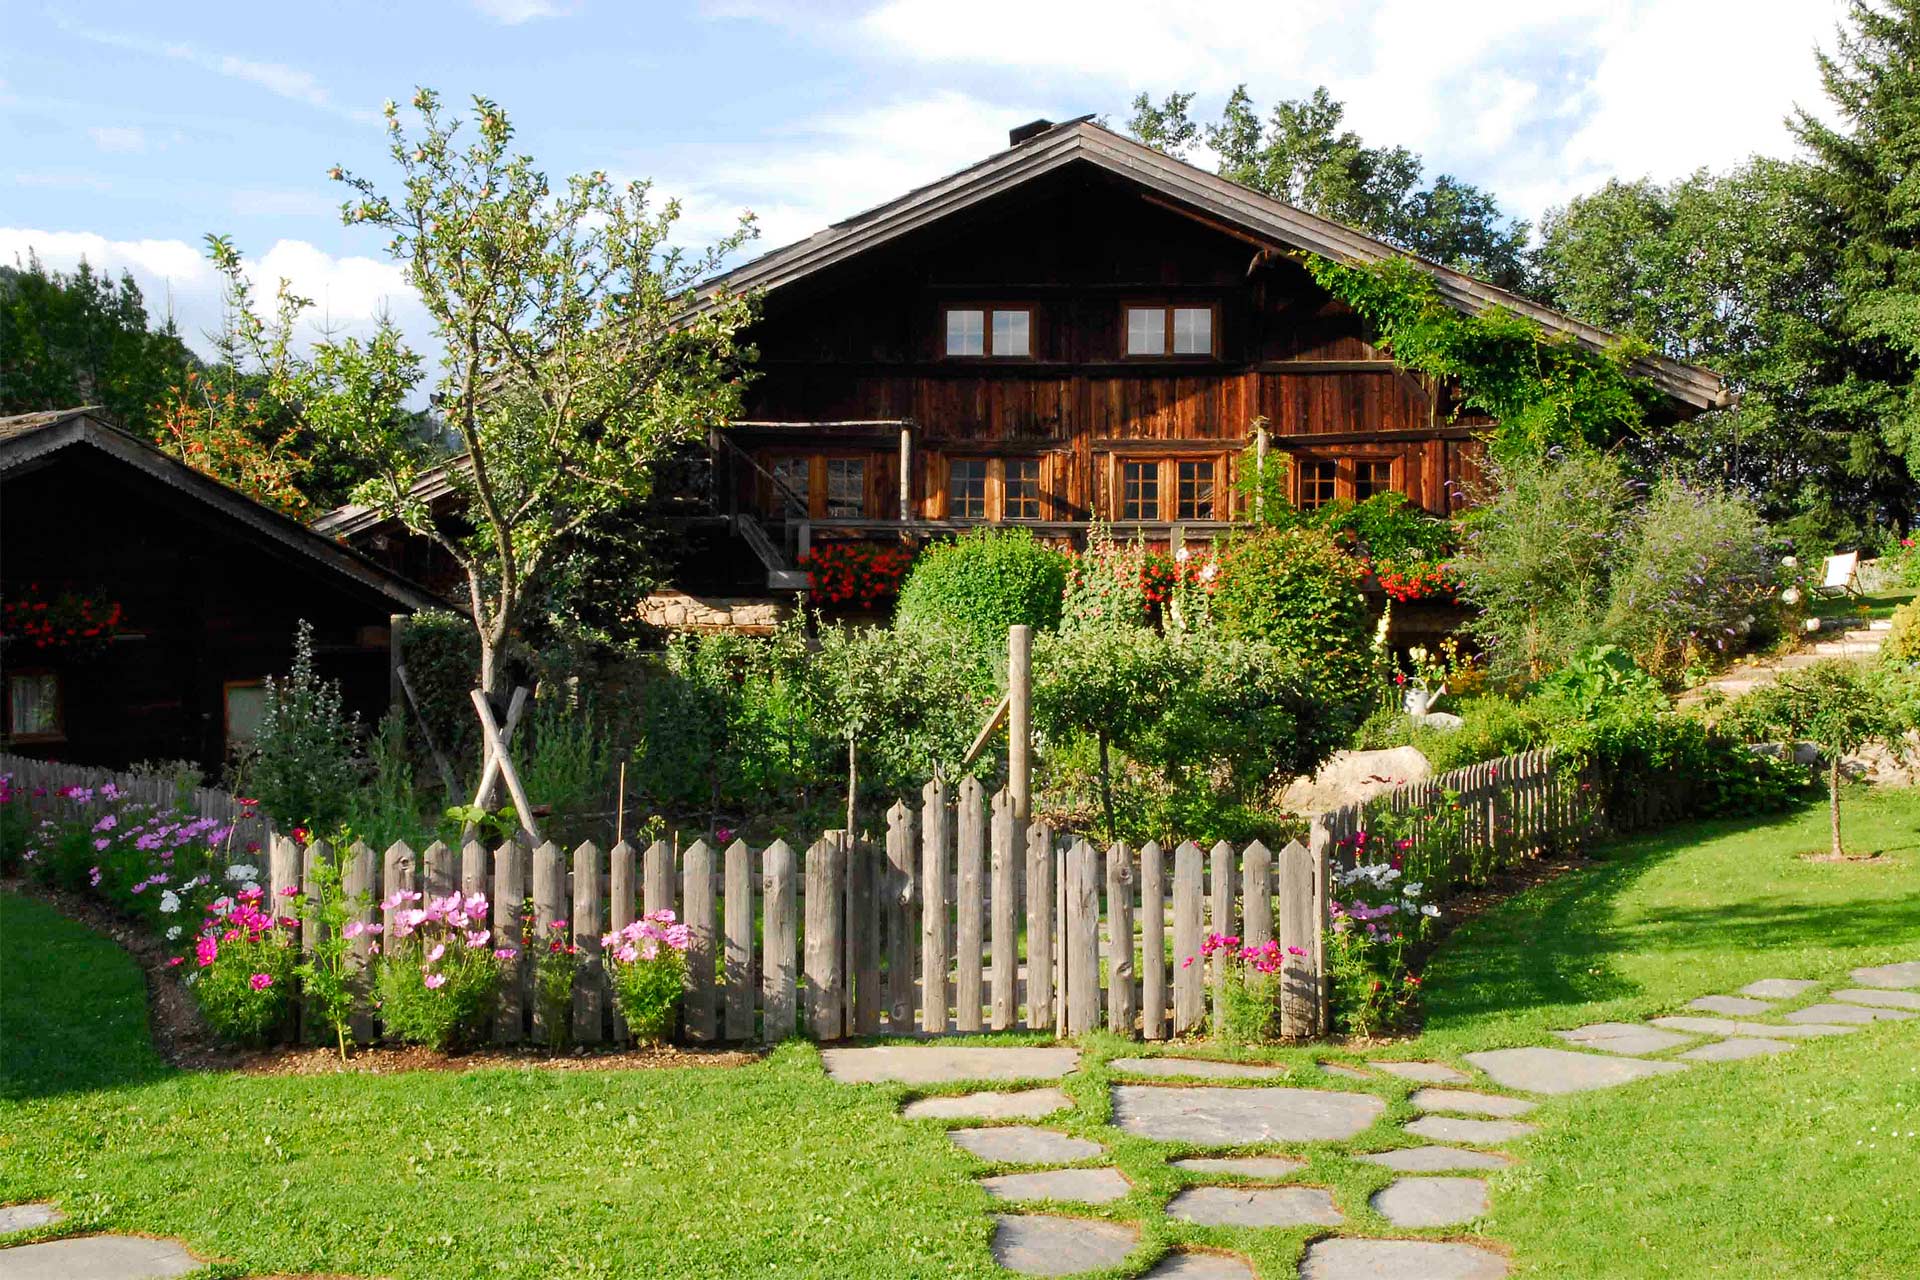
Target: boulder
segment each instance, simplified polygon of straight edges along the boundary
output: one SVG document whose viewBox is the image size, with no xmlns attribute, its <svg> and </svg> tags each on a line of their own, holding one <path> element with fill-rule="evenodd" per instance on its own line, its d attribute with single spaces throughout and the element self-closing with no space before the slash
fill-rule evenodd
<svg viewBox="0 0 1920 1280">
<path fill-rule="evenodd" d="M 1427 781 L 1432 775 L 1432 767 L 1424 755 L 1412 745 L 1375 751 L 1342 751 L 1335 754 L 1312 778 L 1297 778 L 1281 795 L 1281 806 L 1293 813 L 1306 815 L 1315 814 L 1362 801 L 1405 784 Z"/>
<path fill-rule="evenodd" d="M 1464 719 L 1459 715 L 1447 712 L 1429 712 L 1423 715 L 1410 717 L 1414 725 L 1449 732 L 1458 730 L 1464 727 Z"/>
</svg>

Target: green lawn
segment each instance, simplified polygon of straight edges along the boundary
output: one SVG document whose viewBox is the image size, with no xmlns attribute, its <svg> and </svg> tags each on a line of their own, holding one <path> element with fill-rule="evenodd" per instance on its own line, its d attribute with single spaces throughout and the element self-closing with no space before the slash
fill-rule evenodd
<svg viewBox="0 0 1920 1280">
<path fill-rule="evenodd" d="M 185 1075 L 165 1068 L 147 1048 L 141 978 L 118 948 L 30 900 L 0 894 L 0 1203 L 50 1196 L 74 1216 L 61 1230 L 126 1230 L 178 1236 L 224 1264 L 218 1276 L 314 1271 L 396 1277 L 735 1275 L 882 1277 L 989 1276 L 992 1203 L 973 1181 L 985 1168 L 949 1145 L 939 1123 L 899 1119 L 900 1088 L 829 1084 L 811 1047 L 794 1044 L 747 1068 L 601 1073 L 512 1070 L 307 1078 Z M 1920 1147 L 1920 1020 L 1808 1045 L 1780 1058 L 1710 1068 L 1540 1107 L 1541 1136 L 1518 1148 L 1525 1162 L 1496 1178 L 1493 1214 L 1471 1233 L 1512 1246 L 1528 1276 L 1920 1275 L 1914 1169 Z M 1377 1048 L 1373 1056 L 1457 1055 L 1497 1044 L 1550 1043 L 1549 1029 L 1600 1018 L 1650 1015 L 1764 975 L 1840 978 L 1853 965 L 1920 956 L 1920 795 L 1848 798 L 1854 840 L 1889 850 L 1879 864 L 1806 864 L 1793 855 L 1820 842 L 1820 810 L 1769 822 L 1708 824 L 1629 844 L 1461 929 L 1429 966 L 1430 1027 L 1418 1043 Z M 1091 1038 L 1084 1072 L 1068 1079 L 1076 1109 L 1049 1125 L 1102 1140 L 1136 1189 L 1124 1201 L 1079 1213 L 1143 1223 L 1142 1245 L 1113 1277 L 1137 1276 L 1177 1242 L 1230 1248 L 1250 1256 L 1267 1279 L 1292 1276 L 1310 1232 L 1204 1229 L 1168 1221 L 1160 1207 L 1189 1177 L 1166 1164 L 1184 1148 L 1127 1137 L 1108 1127 L 1109 1058 L 1141 1049 L 1113 1037 Z M 1354 1231 L 1389 1233 L 1366 1199 L 1392 1176 L 1343 1154 L 1406 1144 L 1407 1084 L 1380 1078 L 1388 1112 L 1355 1142 L 1297 1148 L 1311 1163 L 1293 1180 L 1330 1187 Z M 1354 1088 L 1311 1069 L 1305 1050 L 1261 1055 L 1299 1068 L 1294 1084 Z"/>
<path fill-rule="evenodd" d="M 1862 593 L 1852 596 L 1844 595 L 1815 597 L 1810 603 L 1811 613 L 1826 619 L 1844 619 L 1851 623 L 1862 623 L 1869 620 L 1890 618 L 1895 609 L 1915 598 L 1917 592 L 1911 588 L 1892 588 L 1884 591 Z"/>
</svg>

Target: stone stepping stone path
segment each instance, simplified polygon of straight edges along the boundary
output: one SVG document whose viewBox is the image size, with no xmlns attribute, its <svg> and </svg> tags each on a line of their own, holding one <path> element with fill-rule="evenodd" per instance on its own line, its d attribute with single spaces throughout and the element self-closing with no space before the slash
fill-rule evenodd
<svg viewBox="0 0 1920 1280">
<path fill-rule="evenodd" d="M 1398 1077 L 1419 1082 L 1440 1084 L 1469 1082 L 1471 1078 L 1467 1073 L 1442 1063 L 1412 1061 L 1400 1062 L 1376 1061 L 1371 1063 L 1373 1067 Z"/>
<path fill-rule="evenodd" d="M 990 1252 L 1001 1267 L 1025 1275 L 1062 1276 L 1119 1265 L 1140 1239 L 1137 1228 L 1111 1222 L 1043 1215 L 998 1215 Z"/>
<path fill-rule="evenodd" d="M 1339 1078 L 1354 1080 L 1367 1080 L 1372 1078 L 1370 1073 L 1353 1067 L 1335 1063 L 1322 1063 L 1317 1064 L 1321 1071 Z"/>
<path fill-rule="evenodd" d="M 1920 961 L 1911 961 L 1851 970 L 1851 978 L 1862 986 L 1878 988 L 1920 988 Z"/>
<path fill-rule="evenodd" d="M 1154 1140 L 1185 1142 L 1203 1146 L 1232 1147 L 1262 1142 L 1338 1141 L 1353 1137 L 1370 1126 L 1386 1110 L 1386 1100 L 1373 1094 L 1277 1087 L 1248 1088 L 1117 1085 L 1111 1088 L 1113 1123 L 1123 1131 Z"/>
<path fill-rule="evenodd" d="M 1013 1164 L 1065 1163 L 1101 1156 L 1106 1152 L 1102 1144 L 1043 1128 L 1017 1125 L 1001 1127 L 956 1129 L 948 1132 L 949 1139 L 971 1153 L 991 1162 Z"/>
<path fill-rule="evenodd" d="M 1304 1160 L 1282 1156 L 1261 1156 L 1257 1157 L 1188 1157 L 1171 1161 L 1173 1167 L 1197 1173 L 1237 1175 L 1252 1178 L 1277 1179 L 1288 1176 L 1306 1166 Z"/>
<path fill-rule="evenodd" d="M 1450 1226 L 1469 1222 L 1490 1212 L 1491 1204 L 1486 1181 L 1470 1177 L 1402 1177 L 1370 1197 L 1370 1205 L 1395 1226 L 1413 1228 Z"/>
<path fill-rule="evenodd" d="M 1126 1075 L 1176 1078 L 1267 1079 L 1287 1076 L 1288 1068 L 1280 1066 L 1170 1057 L 1122 1058 L 1109 1061 L 1109 1067 Z"/>
<path fill-rule="evenodd" d="M 1698 1062 L 1718 1062 L 1735 1061 L 1788 1051 L 1795 1047 L 1792 1043 L 1776 1039 L 1737 1037 L 1710 1043 L 1677 1055 L 1681 1059 Z"/>
<path fill-rule="evenodd" d="M 1740 996 L 1710 995 L 1691 1000 L 1688 1004 L 1689 1008 L 1705 1012 L 1732 1015 L 1766 1014 L 1775 1007 L 1770 1001 Z"/>
<path fill-rule="evenodd" d="M 1124 1198 L 1132 1189 L 1126 1178 L 1113 1168 L 1065 1169 L 1003 1175 L 982 1179 L 980 1184 L 993 1198 L 1010 1201 L 1056 1200 L 1095 1204 L 1107 1203 Z"/>
<path fill-rule="evenodd" d="M 1179 1191 L 1167 1205 L 1168 1216 L 1198 1225 L 1260 1228 L 1311 1225 L 1333 1226 L 1345 1222 L 1328 1191 L 1315 1187 L 1251 1188 L 1232 1187 L 1197 1187 Z"/>
<path fill-rule="evenodd" d="M 1425 1173 L 1464 1170 L 1488 1170 L 1506 1167 L 1514 1163 L 1513 1157 L 1503 1153 L 1479 1151 L 1443 1146 L 1424 1146 L 1356 1156 L 1356 1160 L 1403 1172 Z"/>
<path fill-rule="evenodd" d="M 1462 1243 L 1398 1240 L 1336 1239 L 1317 1240 L 1307 1251 L 1300 1268 L 1300 1280 L 1503 1280 L 1510 1272 L 1505 1258 L 1489 1249 Z"/>
<path fill-rule="evenodd" d="M 1789 1013 L 1785 1017 L 1787 1022 L 1797 1024 L 1822 1024 L 1826 1025 L 1861 1024 L 1884 1020 L 1903 1020 L 1915 1017 L 1914 1013 L 1897 1009 L 1872 1007 L 1854 1004 L 1820 1003 Z"/>
<path fill-rule="evenodd" d="M 0 1207 L 0 1234 L 18 1232 L 53 1224 L 63 1220 L 64 1216 L 55 1206 L 45 1203 L 27 1203 Z"/>
<path fill-rule="evenodd" d="M 1202 1253 L 1175 1253 L 1169 1255 L 1147 1273 L 1143 1280 L 1257 1280 L 1256 1274 L 1250 1265 L 1239 1257 Z"/>
<path fill-rule="evenodd" d="M 1495 1145 L 1537 1133 L 1537 1126 L 1519 1121 L 1477 1119 L 1428 1115 L 1404 1125 L 1406 1133 L 1442 1143 L 1464 1142 L 1479 1145 Z"/>
<path fill-rule="evenodd" d="M 7 1280 L 165 1280 L 199 1270 L 205 1265 L 175 1241 L 131 1236 L 99 1235 L 50 1241 L 0 1250 L 0 1275 Z"/>
<path fill-rule="evenodd" d="M 1848 1034 L 1859 1028 L 1852 1026 L 1820 1025 L 1780 1025 L 1703 1017 L 1672 1016 L 1652 1018 L 1650 1022 L 1659 1027 L 1706 1035 L 1729 1037 L 1744 1036 L 1762 1038 L 1805 1039 Z"/>
<path fill-rule="evenodd" d="M 924 1098 L 909 1103 L 901 1111 L 909 1119 L 929 1118 L 940 1119 L 1024 1119 L 1039 1118 L 1072 1107 L 1070 1096 L 1056 1087 L 1020 1091 L 982 1092 L 956 1096 Z"/>
<path fill-rule="evenodd" d="M 1841 990 L 1833 993 L 1833 999 L 1844 1002 L 1890 1008 L 1913 1010 L 1920 1010 L 1920 992 L 1886 989 L 1859 989 L 1855 990 Z"/>
<path fill-rule="evenodd" d="M 1810 980 L 1771 978 L 1755 981 L 1740 989 L 1738 994 L 1767 1000 L 1793 998 L 1816 988 L 1821 984 Z"/>
<path fill-rule="evenodd" d="M 828 1077 L 840 1083 L 902 1082 L 910 1084 L 940 1084 L 967 1081 L 1010 1081 L 1060 1078 L 1079 1067 L 1079 1051 L 1070 1047 L 965 1047 L 934 1045 L 891 1045 L 822 1049 L 821 1058 Z"/>
<path fill-rule="evenodd" d="M 1486 1051 L 1467 1055 L 1465 1059 L 1501 1086 L 1527 1092 L 1555 1095 L 1608 1087 L 1655 1075 L 1686 1070 L 1686 1064 L 1601 1056 L 1551 1048 L 1535 1047 Z"/>
<path fill-rule="evenodd" d="M 1522 1116 L 1536 1109 L 1537 1103 L 1501 1095 L 1493 1095 L 1471 1091 L 1429 1087 L 1414 1091 L 1407 1100 L 1415 1109 L 1424 1112 L 1452 1112 L 1500 1118 L 1513 1118 Z"/>
<path fill-rule="evenodd" d="M 1659 1052 L 1694 1042 L 1695 1037 L 1633 1023 L 1610 1022 L 1593 1024 L 1571 1030 L 1555 1031 L 1553 1035 L 1565 1041 L 1603 1052 L 1632 1056 Z"/>
</svg>

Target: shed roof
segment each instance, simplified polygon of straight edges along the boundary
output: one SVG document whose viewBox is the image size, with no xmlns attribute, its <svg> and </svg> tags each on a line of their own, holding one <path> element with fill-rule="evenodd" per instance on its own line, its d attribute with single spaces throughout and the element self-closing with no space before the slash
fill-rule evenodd
<svg viewBox="0 0 1920 1280">
<path fill-rule="evenodd" d="M 431 592 L 392 573 L 364 555 L 325 536 L 169 456 L 110 422 L 96 406 L 0 417 L 0 482 L 66 450 L 85 447 L 99 451 L 202 503 L 257 536 L 380 595 L 407 610 L 445 607 Z"/>
<path fill-rule="evenodd" d="M 803 240 L 765 253 L 703 284 L 694 303 L 696 311 L 723 292 L 772 291 L 867 252 L 1063 167 L 1086 163 L 1136 183 L 1199 214 L 1222 221 L 1278 249 L 1312 252 L 1344 263 L 1372 263 L 1395 257 L 1413 260 L 1432 276 L 1443 299 L 1466 313 L 1498 305 L 1595 350 L 1615 344 L 1619 336 L 1457 270 L 1422 259 L 1362 231 L 1300 209 L 1151 148 L 1084 118 L 1044 128 L 985 160 L 828 227 Z M 1708 369 L 1651 354 L 1635 362 L 1634 370 L 1672 400 L 1700 409 L 1726 406 L 1731 396 L 1720 377 Z"/>
</svg>

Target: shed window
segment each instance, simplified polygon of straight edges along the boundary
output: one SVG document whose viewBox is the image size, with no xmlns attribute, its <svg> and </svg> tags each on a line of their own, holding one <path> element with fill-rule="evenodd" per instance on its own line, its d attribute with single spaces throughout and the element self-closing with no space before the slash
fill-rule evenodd
<svg viewBox="0 0 1920 1280">
<path fill-rule="evenodd" d="M 987 515 L 987 486 L 988 464 L 985 459 L 953 459 L 949 465 L 948 504 L 948 517 L 954 519 L 985 519 Z"/>
<path fill-rule="evenodd" d="M 1215 307 L 1209 306 L 1126 306 L 1125 311 L 1125 354 L 1130 357 L 1187 356 L 1209 356 L 1215 353 Z"/>
<path fill-rule="evenodd" d="M 1353 463 L 1354 485 L 1354 496 L 1357 501 L 1363 501 L 1374 496 L 1393 491 L 1393 462 L 1389 459 L 1358 459 Z"/>
<path fill-rule="evenodd" d="M 1028 357 L 1031 353 L 1031 314 L 1024 309 L 1010 310 L 997 309 L 992 312 L 991 351 L 995 357 Z"/>
<path fill-rule="evenodd" d="M 1026 307 L 953 307 L 945 311 L 945 354 L 950 357 L 1029 358 L 1032 354 L 1032 310 Z"/>
<path fill-rule="evenodd" d="M 1215 463 L 1210 460 L 1182 461 L 1177 464 L 1177 520 L 1210 520 L 1215 515 Z"/>
<path fill-rule="evenodd" d="M 1039 488 L 1040 460 L 1031 459 L 1007 459 L 1004 464 L 1004 519 L 1040 519 L 1040 503 Z"/>
<path fill-rule="evenodd" d="M 58 739 L 64 735 L 61 683 L 58 674 L 53 672 L 14 672 L 7 677 L 8 735 L 15 740 Z"/>
<path fill-rule="evenodd" d="M 264 681 L 258 680 L 228 682 L 224 685 L 226 741 L 229 745 L 252 742 L 256 737 L 265 712 L 266 696 Z"/>
<path fill-rule="evenodd" d="M 1316 509 L 1333 501 L 1336 497 L 1337 465 L 1333 460 L 1304 460 L 1299 465 L 1300 489 L 1299 507 L 1304 510 Z"/>
<path fill-rule="evenodd" d="M 1156 461 L 1127 461 L 1122 463 L 1122 487 L 1121 520 L 1158 520 L 1160 511 L 1160 464 Z"/>
<path fill-rule="evenodd" d="M 981 356 L 985 354 L 985 311 L 977 309 L 949 309 L 946 314 L 946 354 L 950 356 Z"/>
<path fill-rule="evenodd" d="M 799 455 L 786 455 L 773 460 L 769 470 L 776 483 L 771 505 L 772 512 L 777 515 L 805 514 L 809 510 L 810 496 L 810 458 Z"/>
<path fill-rule="evenodd" d="M 827 459 L 826 514 L 829 518 L 859 518 L 865 514 L 865 463 L 863 459 Z"/>
<path fill-rule="evenodd" d="M 1212 308 L 1174 308 L 1172 312 L 1173 352 L 1179 355 L 1209 355 L 1213 353 Z"/>
</svg>

